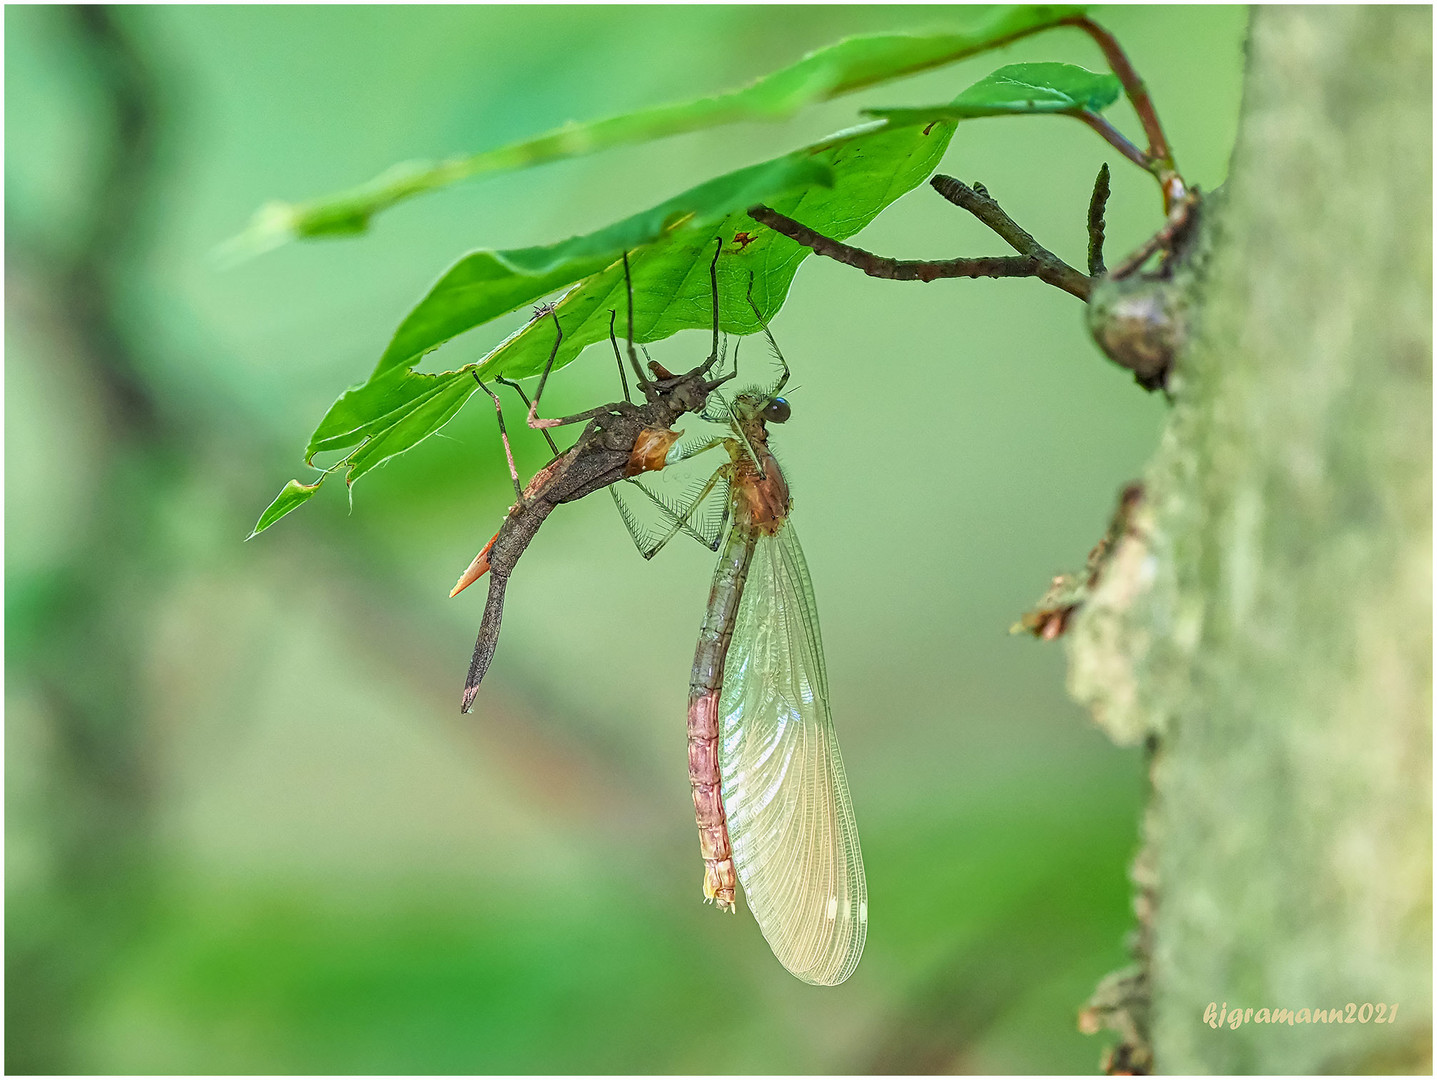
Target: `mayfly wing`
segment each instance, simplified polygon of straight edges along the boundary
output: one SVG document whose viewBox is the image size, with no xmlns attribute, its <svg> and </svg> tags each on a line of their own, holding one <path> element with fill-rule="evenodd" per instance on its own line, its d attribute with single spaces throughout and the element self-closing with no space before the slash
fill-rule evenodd
<svg viewBox="0 0 1437 1080">
<path fill-rule="evenodd" d="M 784 521 L 773 534 L 761 533 L 757 538 L 725 665 L 719 708 L 719 755 L 723 799 L 735 867 L 746 901 L 777 959 L 801 981 L 833 986 L 846 980 L 859 963 L 867 932 L 867 889 L 854 813 L 828 701 L 828 687 L 816 606 L 806 563 L 791 521 Z"/>
</svg>

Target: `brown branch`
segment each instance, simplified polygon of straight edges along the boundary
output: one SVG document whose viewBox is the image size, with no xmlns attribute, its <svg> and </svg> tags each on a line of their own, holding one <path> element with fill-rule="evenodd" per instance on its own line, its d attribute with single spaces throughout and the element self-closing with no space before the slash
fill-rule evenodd
<svg viewBox="0 0 1437 1080">
<path fill-rule="evenodd" d="M 1137 271 L 1148 258 L 1160 249 L 1171 250 L 1191 223 L 1192 214 L 1199 201 L 1199 194 L 1194 189 L 1174 205 L 1164 225 L 1128 257 L 1109 276 L 1115 280 L 1125 278 Z"/>
<path fill-rule="evenodd" d="M 758 205 L 748 211 L 751 218 L 819 254 L 858 269 L 872 277 L 891 280 L 926 281 L 948 278 L 1007 277 L 1037 277 L 1038 261 L 1027 257 L 981 257 L 946 260 L 899 260 L 882 256 L 829 238 L 767 207 Z"/>
<path fill-rule="evenodd" d="M 1036 277 L 1086 301 L 1092 285 L 1090 280 L 1045 249 L 1003 212 L 994 200 L 950 177 L 937 176 L 930 182 L 946 198 L 975 215 L 1018 251 L 1019 256 L 957 258 L 948 260 L 895 260 L 828 238 L 810 228 L 763 205 L 750 208 L 749 217 L 819 254 L 859 269 L 869 276 L 882 279 L 930 281 L 949 278 L 1008 277 Z"/>
<path fill-rule="evenodd" d="M 1088 274 L 1094 278 L 1102 276 L 1105 272 L 1103 249 L 1105 237 L 1105 207 L 1110 194 L 1110 177 L 1108 165 L 1104 162 L 1097 176 L 1090 201 L 1088 213 L 1088 232 L 1089 236 L 1088 257 Z"/>
<path fill-rule="evenodd" d="M 981 186 L 972 189 L 955 178 L 939 174 L 931 178 L 929 184 L 943 197 L 972 214 L 1023 255 L 1037 262 L 1036 277 L 1086 301 L 1093 285 L 1090 279 L 1039 244 L 1033 237 L 1014 222 Z"/>
</svg>

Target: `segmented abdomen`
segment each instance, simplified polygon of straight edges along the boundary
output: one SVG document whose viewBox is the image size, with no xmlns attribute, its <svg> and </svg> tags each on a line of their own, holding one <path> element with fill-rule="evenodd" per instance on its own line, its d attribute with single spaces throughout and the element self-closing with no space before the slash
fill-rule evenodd
<svg viewBox="0 0 1437 1080">
<path fill-rule="evenodd" d="M 753 528 L 737 524 L 731 529 L 714 577 L 711 593 L 695 656 L 688 710 L 688 745 L 689 771 L 702 857 L 705 863 L 704 896 L 724 909 L 734 911 L 737 882 L 724 811 L 718 755 L 719 716 L 718 711 L 725 662 L 756 538 Z"/>
</svg>

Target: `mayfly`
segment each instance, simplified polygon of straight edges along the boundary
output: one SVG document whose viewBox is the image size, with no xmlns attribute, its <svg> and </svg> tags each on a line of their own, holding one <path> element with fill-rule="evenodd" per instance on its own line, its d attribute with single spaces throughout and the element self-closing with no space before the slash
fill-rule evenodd
<svg viewBox="0 0 1437 1080">
<path fill-rule="evenodd" d="M 648 556 L 689 523 L 698 507 L 715 493 L 727 503 L 711 542 L 715 548 L 725 523 L 731 522 L 715 574 L 693 666 L 687 720 L 689 772 L 703 861 L 705 899 L 728 911 L 735 910 L 738 883 L 775 957 L 800 980 L 821 986 L 841 983 L 855 971 L 865 944 L 868 914 L 866 882 L 851 799 L 829 706 L 829 692 L 814 595 L 804 555 L 789 516 L 791 500 L 788 484 L 768 444 L 767 425 L 788 421 L 792 407 L 780 395 L 789 371 L 760 316 L 760 323 L 784 371 L 767 391 L 740 393 L 727 408 L 730 434 L 670 453 L 674 461 L 722 445 L 731 459 L 718 468 Z"/>
<path fill-rule="evenodd" d="M 628 300 L 627 356 L 646 400 L 642 406 L 631 404 L 614 327 L 615 312 L 610 312 L 610 340 L 624 385 L 626 399 L 562 418 L 537 418 L 537 406 L 563 336 L 556 310 L 545 311 L 539 316 L 553 315 L 557 338 L 531 404 L 525 396 L 529 426 L 543 430 L 555 455 L 524 488 L 520 486 L 497 395 L 475 375 L 480 386 L 493 400 L 517 498 L 498 532 L 478 554 L 451 591 L 451 598 L 488 571 L 491 584 L 462 699 L 461 711 L 468 713 L 497 647 L 507 584 L 516 564 L 553 508 L 640 473 L 664 467 L 666 454 L 681 434 L 670 427 L 683 414 L 703 411 L 709 395 L 734 375 L 708 379 L 709 371 L 721 361 L 717 264 L 723 242 L 719 239 L 710 268 L 713 310 L 713 346 L 709 356 L 691 371 L 677 377 L 650 360 L 650 377 L 643 376 L 633 344 L 633 295 L 627 254 L 623 257 Z M 546 428 L 588 421 L 580 437 L 569 450 L 560 453 Z M 636 544 L 643 541 L 633 517 L 619 506 Z M 524 396 L 517 384 L 501 380 Z"/>
</svg>

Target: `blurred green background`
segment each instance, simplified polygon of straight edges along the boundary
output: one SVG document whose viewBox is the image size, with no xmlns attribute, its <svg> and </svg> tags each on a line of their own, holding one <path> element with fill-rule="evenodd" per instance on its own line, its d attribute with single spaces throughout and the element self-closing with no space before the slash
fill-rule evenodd
<svg viewBox="0 0 1437 1080">
<path fill-rule="evenodd" d="M 1101 976 L 1125 963 L 1128 883 L 1143 784 L 1140 756 L 1112 748 L 1064 696 L 1062 649 L 1006 633 L 1056 572 L 1078 567 L 1158 438 L 1165 407 L 1095 352 L 1076 299 L 1032 280 L 887 283 L 811 258 L 773 328 L 794 369 L 793 420 L 778 433 L 822 613 L 832 697 L 863 837 L 873 912 L 866 956 L 850 982 L 826 991 L 798 984 L 773 959 L 750 917 L 705 908 L 684 759 L 685 687 L 715 556 L 691 543 L 644 564 L 602 495 L 554 514 L 511 582 L 503 641 L 473 717 L 457 710 L 484 590 L 445 596 L 513 499 L 491 413 L 478 397 L 443 433 L 356 486 L 352 510 L 337 486 L 251 544 L 241 543 L 262 507 L 299 467 L 306 437 L 335 395 L 367 374 L 403 314 L 465 249 L 539 244 L 609 223 L 718 173 L 778 154 L 853 123 L 861 106 L 942 101 L 1002 63 L 1043 59 L 1101 66 L 1095 46 L 1073 29 L 814 109 L 785 124 L 735 126 L 472 183 L 399 206 L 359 239 L 293 245 L 226 270 L 213 253 L 267 198 L 306 199 L 368 179 L 396 161 L 485 149 L 562 124 L 731 88 L 849 33 L 969 26 L 982 9 L 921 7 L 139 7 L 116 10 L 6 7 L 6 1064 L 8 1072 L 638 1072 L 1093 1071 L 1102 1043 L 1075 1032 L 1075 1012 Z M 1082 126 L 1061 117 L 962 124 L 942 170 L 984 185 L 1041 242 L 1082 266 L 1086 201 L 1099 163 L 1111 160 L 1110 263 L 1159 224 L 1156 186 Z M 1222 181 L 1237 119 L 1243 8 L 1100 8 L 1148 82 L 1186 177 L 1208 189 Z M 925 187 L 905 196 L 854 242 L 905 259 L 1005 253 L 999 240 Z M 552 414 L 617 396 L 608 355 L 588 355 L 551 383 Z M 444 358 L 471 361 L 528 317 L 523 310 L 448 347 Z M 654 357 L 680 370 L 706 348 L 690 334 L 653 347 Z M 547 457 L 533 432 L 516 433 L 526 475 Z M 1138 135 L 1124 102 L 1110 115 Z"/>
</svg>

